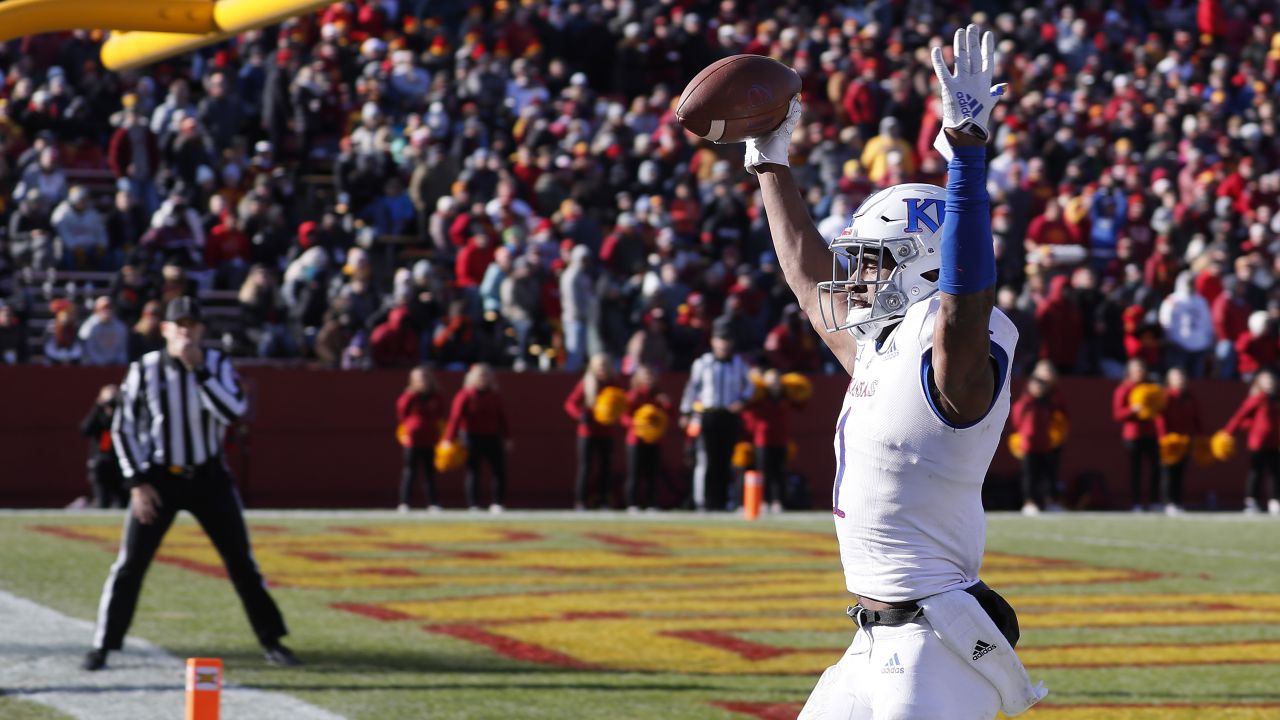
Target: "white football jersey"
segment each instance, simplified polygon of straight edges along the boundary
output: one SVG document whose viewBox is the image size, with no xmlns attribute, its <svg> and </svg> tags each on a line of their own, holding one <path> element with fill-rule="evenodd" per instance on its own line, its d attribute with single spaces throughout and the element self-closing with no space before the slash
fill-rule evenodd
<svg viewBox="0 0 1280 720">
<path fill-rule="evenodd" d="M 873 340 L 859 344 L 854 372 L 836 425 L 835 446 L 837 467 L 833 490 L 833 511 L 847 587 L 851 593 L 886 601 L 916 600 L 977 582 L 985 543 L 985 519 L 981 496 L 982 483 L 1001 437 L 1010 406 L 1008 360 L 1013 356 L 1018 334 L 1012 322 L 996 308 L 990 318 L 991 354 L 999 370 L 998 388 L 988 414 L 976 423 L 959 427 L 942 418 L 928 390 L 936 315 L 941 298 L 935 297 L 914 304 L 880 347 Z"/>
</svg>

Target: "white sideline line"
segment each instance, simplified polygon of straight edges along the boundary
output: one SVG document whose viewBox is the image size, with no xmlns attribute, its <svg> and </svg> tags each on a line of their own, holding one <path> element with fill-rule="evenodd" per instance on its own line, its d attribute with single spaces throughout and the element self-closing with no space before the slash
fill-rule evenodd
<svg viewBox="0 0 1280 720">
<path fill-rule="evenodd" d="M 1125 548 L 1210 557 L 1222 557 L 1226 558 L 1280 562 L 1280 554 L 1222 550 L 1181 545 L 1092 537 L 1081 535 L 1072 535 L 1041 533 L 1007 532 L 1002 535 L 1016 539 L 1029 539 L 1063 543 Z"/>
<path fill-rule="evenodd" d="M 85 673 L 77 667 L 93 636 L 93 623 L 68 616 L 0 589 L 0 691 L 6 694 L 47 705 L 79 720 L 170 720 L 183 716 L 185 704 L 184 676 L 185 662 L 143 640 L 128 638 L 125 651 L 110 653 L 107 670 Z M 222 691 L 221 717 L 227 720 L 344 720 L 340 716 L 280 693 L 226 685 Z"/>
</svg>

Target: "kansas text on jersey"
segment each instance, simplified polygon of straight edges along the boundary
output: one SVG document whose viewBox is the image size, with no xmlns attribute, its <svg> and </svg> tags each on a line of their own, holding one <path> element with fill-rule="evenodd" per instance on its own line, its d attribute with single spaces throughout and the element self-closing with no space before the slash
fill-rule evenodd
<svg viewBox="0 0 1280 720">
<path fill-rule="evenodd" d="M 934 404 L 929 388 L 932 367 L 933 338 L 939 298 L 917 302 L 880 346 L 871 341 L 859 343 L 853 379 L 845 396 L 835 435 L 837 470 L 833 492 L 833 508 L 847 588 L 851 593 L 886 601 L 911 601 L 976 583 L 986 537 L 981 488 L 1009 411 L 1008 358 L 1013 356 L 1018 334 L 1011 321 L 997 309 L 990 318 L 990 352 L 998 373 L 995 395 L 987 414 L 978 422 L 962 427 L 945 420 Z"/>
</svg>

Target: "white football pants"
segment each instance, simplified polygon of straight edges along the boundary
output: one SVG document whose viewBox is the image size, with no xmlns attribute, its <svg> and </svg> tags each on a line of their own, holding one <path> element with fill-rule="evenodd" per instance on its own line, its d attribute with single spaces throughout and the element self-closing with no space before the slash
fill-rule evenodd
<svg viewBox="0 0 1280 720">
<path fill-rule="evenodd" d="M 850 647 L 839 661 L 824 671 L 797 720 L 993 720 L 1002 705 L 996 689 L 980 674 L 952 652 L 933 632 L 926 618 L 921 617 L 900 626 L 870 625 L 858 630 Z"/>
</svg>

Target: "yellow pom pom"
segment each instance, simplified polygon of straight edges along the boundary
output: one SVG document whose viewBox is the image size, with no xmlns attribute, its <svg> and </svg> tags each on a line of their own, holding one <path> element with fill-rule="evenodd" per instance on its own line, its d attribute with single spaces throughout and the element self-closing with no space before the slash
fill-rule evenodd
<svg viewBox="0 0 1280 720">
<path fill-rule="evenodd" d="M 611 386 L 601 389 L 597 396 L 592 411 L 594 419 L 602 425 L 616 425 L 626 410 L 626 393 L 620 388 Z"/>
<path fill-rule="evenodd" d="M 799 373 L 792 372 L 782 375 L 780 379 L 785 393 L 791 401 L 799 403 L 808 401 L 811 398 L 813 390 L 811 381 L 805 376 Z"/>
<path fill-rule="evenodd" d="M 652 404 L 646 404 L 637 409 L 633 417 L 634 431 L 637 437 L 642 441 L 649 444 L 654 444 L 660 441 L 667 429 L 669 422 L 668 414 L 660 408 Z"/>
<path fill-rule="evenodd" d="M 754 448 L 751 443 L 745 442 L 740 442 L 735 445 L 732 458 L 732 463 L 734 467 L 741 468 L 749 468 L 753 463 Z"/>
<path fill-rule="evenodd" d="M 1060 411 L 1053 412 L 1049 430 L 1049 436 L 1051 447 L 1054 449 L 1061 447 L 1065 442 L 1069 434 L 1070 428 L 1069 422 L 1065 414 Z"/>
<path fill-rule="evenodd" d="M 1014 432 L 1009 435 L 1007 442 L 1008 449 L 1015 459 L 1020 460 L 1024 458 L 1026 451 L 1026 443 L 1023 437 L 1020 433 Z"/>
<path fill-rule="evenodd" d="M 1129 393 L 1129 404 L 1137 408 L 1137 416 L 1140 421 L 1152 420 L 1164 410 L 1166 402 L 1166 397 L 1163 387 L 1153 383 L 1143 383 L 1134 387 Z"/>
<path fill-rule="evenodd" d="M 410 447 L 410 440 L 407 427 L 404 422 L 397 424 L 396 433 L 396 438 L 400 445 L 404 447 Z"/>
<path fill-rule="evenodd" d="M 442 441 L 435 446 L 434 463 L 437 470 L 441 472 L 447 472 L 461 468 L 467 460 L 467 450 L 464 446 L 448 441 Z"/>
<path fill-rule="evenodd" d="M 1210 446 L 1213 457 L 1220 462 L 1226 462 L 1235 454 L 1236 448 L 1236 443 L 1235 439 L 1232 435 L 1225 432 L 1219 431 L 1213 435 L 1210 441 Z"/>
<path fill-rule="evenodd" d="M 1183 434 L 1169 433 L 1159 439 L 1160 460 L 1163 465 L 1172 466 L 1181 463 L 1187 456 L 1191 444 L 1190 437 Z"/>
</svg>

